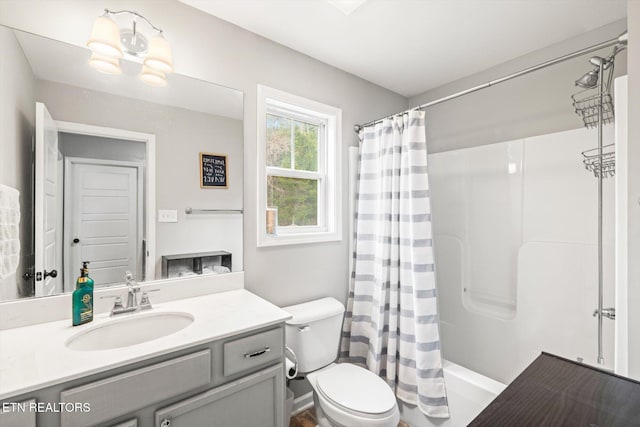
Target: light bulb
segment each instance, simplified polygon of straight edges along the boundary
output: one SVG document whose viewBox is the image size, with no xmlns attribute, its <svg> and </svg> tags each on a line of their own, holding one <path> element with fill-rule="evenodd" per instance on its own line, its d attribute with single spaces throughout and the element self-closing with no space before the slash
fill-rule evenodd
<svg viewBox="0 0 640 427">
<path fill-rule="evenodd" d="M 166 80 L 166 76 L 162 73 L 151 69 L 145 65 L 143 65 L 140 77 L 145 83 L 154 86 L 166 86 L 167 82 Z"/>
<path fill-rule="evenodd" d="M 93 52 L 89 61 L 89 65 L 98 71 L 103 73 L 112 75 L 121 74 L 121 70 L 120 65 L 118 59 L 103 56 Z"/>
<path fill-rule="evenodd" d="M 116 23 L 107 16 L 98 16 L 94 22 L 94 23 L 91 35 L 86 45 L 95 53 L 108 57 L 119 58 L 123 56 L 123 53 L 120 45 L 119 36 L 120 32 Z"/>
<path fill-rule="evenodd" d="M 153 70 L 163 73 L 173 73 L 172 54 L 170 45 L 163 35 L 159 34 L 150 40 L 148 53 L 144 61 L 145 65 Z"/>
</svg>

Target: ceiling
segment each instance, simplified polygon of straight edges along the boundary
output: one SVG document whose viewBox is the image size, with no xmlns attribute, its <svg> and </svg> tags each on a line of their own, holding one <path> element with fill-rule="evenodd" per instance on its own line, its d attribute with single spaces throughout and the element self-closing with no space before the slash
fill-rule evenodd
<svg viewBox="0 0 640 427">
<path fill-rule="evenodd" d="M 405 96 L 410 97 L 525 54 L 576 36 L 609 23 L 626 17 L 626 0 L 366 0 L 347 16 L 336 4 L 350 0 L 179 0 L 185 3 L 260 35 Z"/>
</svg>

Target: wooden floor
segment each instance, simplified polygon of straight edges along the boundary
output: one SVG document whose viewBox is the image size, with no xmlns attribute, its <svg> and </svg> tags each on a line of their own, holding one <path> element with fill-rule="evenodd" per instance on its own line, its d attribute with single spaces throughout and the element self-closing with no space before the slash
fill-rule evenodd
<svg viewBox="0 0 640 427">
<path fill-rule="evenodd" d="M 317 422 L 315 415 L 315 409 L 312 407 L 292 417 L 290 422 L 289 427 L 316 427 Z M 402 421 L 401 420 L 397 427 L 410 427 L 409 425 Z"/>
</svg>

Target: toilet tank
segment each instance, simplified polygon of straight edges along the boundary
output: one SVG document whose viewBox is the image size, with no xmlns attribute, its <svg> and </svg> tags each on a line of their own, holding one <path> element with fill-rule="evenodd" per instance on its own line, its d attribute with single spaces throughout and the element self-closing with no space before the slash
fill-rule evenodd
<svg viewBox="0 0 640 427">
<path fill-rule="evenodd" d="M 343 315 L 345 310 L 344 305 L 334 298 L 330 297 L 299 304 L 282 308 L 294 317 L 286 322 L 286 345 L 293 350 L 297 358 L 299 374 L 314 371 L 335 361 L 338 355 L 338 350 L 340 341 Z"/>
</svg>

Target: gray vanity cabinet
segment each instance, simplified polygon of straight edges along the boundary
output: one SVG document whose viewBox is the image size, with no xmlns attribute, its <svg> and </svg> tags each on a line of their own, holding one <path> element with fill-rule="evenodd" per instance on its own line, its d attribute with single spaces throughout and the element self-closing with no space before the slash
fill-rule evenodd
<svg viewBox="0 0 640 427">
<path fill-rule="evenodd" d="M 280 364 L 201 394 L 161 409 L 155 413 L 155 427 L 226 427 L 253 427 L 257 426 L 266 427 L 270 426 L 278 427 L 283 425 L 284 377 L 284 370 Z"/>
<path fill-rule="evenodd" d="M 284 375 L 284 327 L 280 324 L 200 344 L 103 372 L 63 383 L 5 400 L 5 402 L 20 402 L 32 399 L 36 402 L 56 404 L 90 404 L 90 411 L 54 413 L 0 414 L 0 425 L 15 427 L 264 427 L 283 427 L 285 394 Z"/>
</svg>

